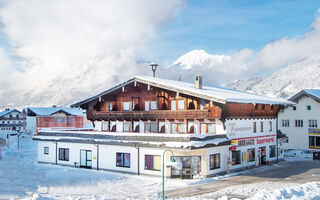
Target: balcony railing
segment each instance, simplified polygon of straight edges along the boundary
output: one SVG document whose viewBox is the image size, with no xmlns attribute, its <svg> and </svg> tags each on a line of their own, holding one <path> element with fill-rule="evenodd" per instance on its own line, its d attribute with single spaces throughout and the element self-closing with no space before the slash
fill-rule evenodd
<svg viewBox="0 0 320 200">
<path fill-rule="evenodd" d="M 142 119 L 140 120 L 157 119 L 187 119 L 208 118 L 220 118 L 221 113 L 218 111 L 214 112 L 211 110 L 157 110 L 153 111 L 111 111 L 107 112 L 103 111 L 94 111 L 92 112 L 92 116 L 93 120 L 104 120 L 108 119 L 112 120 L 121 119 L 126 119 L 131 120 L 129 119 L 137 120 Z"/>
</svg>

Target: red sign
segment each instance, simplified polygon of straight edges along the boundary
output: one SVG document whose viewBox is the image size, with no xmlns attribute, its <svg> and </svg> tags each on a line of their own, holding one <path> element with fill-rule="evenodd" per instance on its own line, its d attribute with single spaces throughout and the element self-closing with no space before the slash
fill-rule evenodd
<svg viewBox="0 0 320 200">
<path fill-rule="evenodd" d="M 232 151 L 236 151 L 236 146 L 231 146 L 230 149 Z"/>
<path fill-rule="evenodd" d="M 274 142 L 274 138 L 268 138 L 264 139 L 257 139 L 257 144 L 261 144 Z"/>
</svg>

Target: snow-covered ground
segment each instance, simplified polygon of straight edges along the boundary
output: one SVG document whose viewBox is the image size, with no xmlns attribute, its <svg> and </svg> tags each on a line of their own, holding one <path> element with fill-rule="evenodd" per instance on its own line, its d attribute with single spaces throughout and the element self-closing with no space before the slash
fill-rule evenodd
<svg viewBox="0 0 320 200">
<path fill-rule="evenodd" d="M 20 149 L 17 149 L 17 145 L 16 136 L 10 137 L 10 148 L 2 148 L 2 158 L 0 161 L 0 199 L 46 199 L 44 200 L 53 199 L 125 199 L 158 199 L 158 193 L 161 191 L 162 181 L 161 177 L 154 177 L 130 175 L 109 172 L 75 168 L 43 164 L 38 164 L 36 156 L 36 143 L 28 135 L 20 139 Z M 265 182 L 258 185 L 244 185 L 229 187 L 214 193 L 187 198 L 190 199 L 215 199 L 219 198 L 226 199 L 224 195 L 235 191 L 239 194 L 243 194 L 254 199 L 320 199 L 320 182 L 308 183 L 303 185 L 284 183 L 286 184 L 279 184 Z M 205 179 L 183 180 L 166 180 L 166 189 L 174 189 L 208 182 L 217 181 L 236 174 L 232 174 L 224 176 Z M 0 136 L 5 138 L 4 134 Z"/>
</svg>

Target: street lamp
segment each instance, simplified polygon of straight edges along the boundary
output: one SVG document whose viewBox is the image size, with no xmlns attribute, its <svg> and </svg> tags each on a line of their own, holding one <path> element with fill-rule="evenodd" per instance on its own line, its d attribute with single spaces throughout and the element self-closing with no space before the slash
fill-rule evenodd
<svg viewBox="0 0 320 200">
<path fill-rule="evenodd" d="M 150 65 L 152 69 L 153 73 L 153 77 L 155 77 L 155 73 L 157 69 L 158 65 L 159 64 L 153 63 L 150 64 Z"/>
<path fill-rule="evenodd" d="M 164 160 L 165 154 L 168 150 L 172 155 L 172 157 L 171 162 L 167 163 L 166 162 L 166 166 L 173 166 L 177 168 L 178 169 L 182 169 L 182 163 L 180 162 L 175 162 L 174 158 L 174 154 L 171 149 L 167 149 L 163 152 L 162 161 L 162 198 L 163 200 L 165 199 L 164 192 L 164 176 L 165 178 L 164 173 L 165 169 L 164 166 L 165 168 Z"/>
</svg>

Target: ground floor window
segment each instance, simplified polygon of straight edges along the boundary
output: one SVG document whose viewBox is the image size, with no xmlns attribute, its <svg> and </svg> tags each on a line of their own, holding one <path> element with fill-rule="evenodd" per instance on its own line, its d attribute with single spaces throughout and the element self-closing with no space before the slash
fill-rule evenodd
<svg viewBox="0 0 320 200">
<path fill-rule="evenodd" d="M 174 160 L 177 162 L 181 162 L 182 164 L 182 169 L 176 169 L 175 167 L 171 167 L 171 177 L 174 178 L 193 178 L 193 176 L 200 174 L 201 170 L 201 157 L 199 156 L 174 156 Z"/>
<path fill-rule="evenodd" d="M 185 130 L 185 124 L 183 123 L 171 123 L 171 132 L 174 133 L 183 133 L 187 132 Z"/>
<path fill-rule="evenodd" d="M 128 167 L 129 169 L 130 165 L 130 153 L 116 153 L 116 166 L 119 167 Z"/>
<path fill-rule="evenodd" d="M 153 170 L 160 171 L 161 169 L 161 157 L 158 155 L 145 155 L 145 169 L 148 170 Z"/>
<path fill-rule="evenodd" d="M 67 148 L 59 148 L 59 160 L 68 161 L 69 161 L 69 149 Z"/>
<path fill-rule="evenodd" d="M 44 147 L 44 154 L 49 154 L 49 147 Z"/>
<path fill-rule="evenodd" d="M 269 145 L 269 157 L 272 158 L 276 156 L 275 147 L 275 145 L 271 145 L 270 147 Z"/>
<path fill-rule="evenodd" d="M 131 123 L 125 122 L 123 124 L 123 132 L 130 132 L 131 131 L 130 124 Z"/>
<path fill-rule="evenodd" d="M 242 164 L 241 163 L 241 155 L 240 150 L 238 151 L 232 151 L 232 165 Z"/>
<path fill-rule="evenodd" d="M 309 148 L 320 148 L 320 137 L 314 136 L 309 136 Z"/>
<path fill-rule="evenodd" d="M 250 148 L 252 149 L 248 149 L 248 161 L 250 162 L 255 161 L 255 148 Z"/>
<path fill-rule="evenodd" d="M 215 169 L 220 168 L 220 154 L 211 154 L 210 157 L 210 170 L 211 170 Z"/>
<path fill-rule="evenodd" d="M 144 132 L 149 133 L 147 132 L 156 133 L 157 131 L 157 123 L 145 123 L 145 125 Z"/>
<path fill-rule="evenodd" d="M 216 132 L 215 124 L 213 123 L 201 123 L 200 128 L 201 135 L 202 134 L 208 133 L 215 134 Z"/>
</svg>

